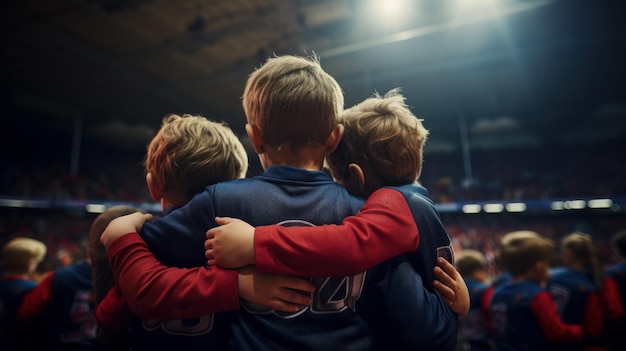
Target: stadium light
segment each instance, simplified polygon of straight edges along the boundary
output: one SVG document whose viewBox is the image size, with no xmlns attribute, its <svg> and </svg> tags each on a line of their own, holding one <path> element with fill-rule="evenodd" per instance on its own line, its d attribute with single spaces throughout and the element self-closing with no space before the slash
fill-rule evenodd
<svg viewBox="0 0 626 351">
<path fill-rule="evenodd" d="M 478 204 L 467 204 L 462 206 L 462 211 L 467 214 L 478 213 L 481 211 L 481 206 Z"/>
<path fill-rule="evenodd" d="M 589 200 L 586 205 L 590 208 L 596 209 L 603 208 L 611 208 L 613 205 L 613 201 L 610 199 L 592 199 L 594 200 Z"/>
<path fill-rule="evenodd" d="M 495 203 L 493 204 L 486 204 L 483 206 L 483 210 L 487 213 L 499 213 L 503 212 L 504 208 L 503 204 Z"/>
<path fill-rule="evenodd" d="M 102 204 L 87 204 L 85 208 L 87 212 L 92 213 L 102 213 L 106 210 L 106 206 Z"/>
<path fill-rule="evenodd" d="M 525 211 L 527 206 L 526 205 L 525 203 L 508 203 L 506 206 L 506 210 L 509 212 L 523 212 Z"/>
</svg>

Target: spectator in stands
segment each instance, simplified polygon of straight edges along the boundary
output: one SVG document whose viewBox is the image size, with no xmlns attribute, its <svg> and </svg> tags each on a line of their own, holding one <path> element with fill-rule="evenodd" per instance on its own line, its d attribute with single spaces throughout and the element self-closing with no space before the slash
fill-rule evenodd
<svg viewBox="0 0 626 351">
<path fill-rule="evenodd" d="M 490 303 L 491 312 L 494 329 L 494 344 L 496 350 L 530 350 L 535 351 L 550 350 L 550 343 L 582 342 L 584 335 L 582 326 L 563 323 L 558 313 L 557 307 L 550 295 L 543 287 L 548 277 L 549 262 L 554 251 L 554 242 L 535 232 L 523 231 L 517 231 L 505 235 L 501 242 L 501 258 L 505 268 L 511 273 L 511 280 L 495 290 Z"/>
<path fill-rule="evenodd" d="M 584 350 L 601 346 L 600 337 L 603 331 L 603 307 L 601 299 L 602 283 L 602 269 L 594 241 L 590 234 L 575 232 L 563 237 L 560 245 L 562 266 L 551 270 L 547 281 L 546 288 L 556 305 L 560 316 L 563 322 L 569 324 L 578 324 L 583 325 L 587 336 L 582 344 L 576 341 L 568 343 L 557 343 L 553 345 L 553 350 Z"/>
<path fill-rule="evenodd" d="M 105 247 L 100 243 L 100 238 L 104 230 L 111 220 L 120 216 L 136 212 L 143 212 L 141 209 L 129 206 L 120 205 L 111 207 L 106 210 L 97 217 L 93 222 L 90 231 L 89 244 L 87 252 L 91 265 L 94 303 L 97 308 L 106 295 L 114 287 L 115 282 Z M 115 330 L 105 330 L 102 325 L 98 325 L 97 339 L 100 344 L 102 351 L 109 350 L 130 350 L 129 331 L 129 326 L 122 324 L 115 326 Z"/>
<path fill-rule="evenodd" d="M 49 274 L 36 287 L 25 294 L 16 316 L 18 322 L 26 328 L 43 324 L 47 326 L 47 333 L 45 341 L 49 350 L 98 350 L 99 346 L 96 340 L 97 325 L 95 315 L 95 306 L 93 300 L 91 265 L 87 258 L 73 263 L 67 266 L 62 266 Z"/>
<path fill-rule="evenodd" d="M 460 338 L 469 343 L 471 351 L 487 351 L 492 349 L 493 345 L 492 335 L 493 329 L 489 304 L 494 291 L 493 287 L 489 283 L 489 278 L 487 262 L 483 254 L 479 251 L 471 249 L 465 249 L 458 254 L 456 261 L 456 266 L 458 270 L 463 277 L 470 293 L 470 309 L 467 315 L 460 319 Z"/>
<path fill-rule="evenodd" d="M 611 244 L 616 260 L 617 261 L 606 268 L 604 278 L 604 300 L 606 308 L 607 326 L 607 335 L 610 351 L 622 350 L 626 344 L 626 315 L 625 311 L 626 305 L 626 229 L 618 232 L 611 237 Z"/>
<path fill-rule="evenodd" d="M 1 263 L 4 275 L 0 279 L 0 340 L 2 340 L 2 348 L 8 350 L 29 350 L 37 348 L 36 334 L 20 327 L 16 321 L 17 311 L 22 302 L 24 295 L 36 287 L 37 283 L 30 277 L 41 261 L 45 258 L 47 249 L 44 243 L 31 238 L 19 237 L 13 239 L 4 245 L 2 252 Z"/>
</svg>

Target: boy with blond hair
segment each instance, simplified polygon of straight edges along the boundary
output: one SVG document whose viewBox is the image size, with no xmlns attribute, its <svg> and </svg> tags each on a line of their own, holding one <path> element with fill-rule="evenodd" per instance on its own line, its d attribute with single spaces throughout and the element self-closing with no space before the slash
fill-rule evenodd
<svg viewBox="0 0 626 351">
<path fill-rule="evenodd" d="M 333 151 L 341 139 L 343 128 L 336 120 L 343 106 L 342 92 L 335 80 L 322 70 L 317 60 L 291 56 L 283 56 L 270 59 L 247 80 L 243 102 L 248 122 L 246 130 L 265 170 L 261 176 L 216 184 L 195 197 L 185 206 L 160 220 L 146 222 L 140 233 L 148 245 L 167 246 L 171 251 L 160 253 L 171 256 L 173 251 L 193 249 L 208 227 L 216 227 L 215 216 L 241 217 L 256 225 L 279 223 L 286 225 L 320 225 L 326 223 L 341 223 L 342 219 L 357 212 L 363 202 L 351 196 L 322 169 L 325 155 Z M 424 326 L 423 319 L 426 309 L 455 326 L 457 318 L 438 296 L 424 289 L 421 278 L 404 258 L 398 258 L 368 271 L 346 276 L 310 278 L 316 287 L 310 302 L 303 306 L 294 306 L 290 313 L 280 313 L 273 309 L 243 300 L 232 328 L 232 347 L 252 350 L 349 348 L 355 350 L 387 347 L 383 329 L 363 314 L 380 316 L 380 323 L 396 323 L 403 333 L 408 329 L 423 340 L 433 338 L 445 345 L 449 340 L 444 336 L 451 328 L 415 332 L 415 326 Z M 118 236 L 137 230 L 145 217 L 133 215 L 112 222 L 103 239 L 124 293 L 148 292 L 145 284 L 151 284 L 159 307 L 193 313 L 193 304 L 184 300 L 215 287 L 215 275 L 208 270 L 178 270 L 159 267 L 147 252 L 139 253 L 138 248 L 145 245 L 136 234 Z M 363 210 L 383 219 L 382 227 L 406 231 L 407 235 L 378 248 L 389 253 L 390 249 L 406 251 L 417 247 L 417 231 L 405 199 L 398 193 L 385 201 L 389 212 L 403 212 L 392 220 L 376 211 Z M 233 286 L 232 275 L 221 276 L 223 289 L 214 289 L 205 302 L 231 298 L 236 292 L 228 292 L 227 285 Z M 397 282 L 388 290 L 379 288 L 390 269 Z M 206 264 L 206 259 L 202 256 L 187 257 L 187 263 Z M 144 308 L 154 307 L 155 296 L 143 300 Z M 178 291 L 173 291 L 173 281 L 181 280 Z M 402 313 L 406 319 L 394 319 L 396 311 Z M 166 234 L 173 231 L 179 235 L 168 240 Z M 368 225 L 381 227 L 381 222 L 371 221 Z M 355 244 L 348 237 L 346 243 Z M 136 301 L 141 309 L 142 301 Z"/>
<path fill-rule="evenodd" d="M 495 350 L 551 350 L 551 343 L 576 342 L 581 342 L 585 334 L 581 325 L 565 324 L 559 316 L 556 304 L 544 287 L 549 273 L 549 263 L 554 250 L 554 242 L 535 232 L 529 231 L 517 231 L 505 235 L 501 241 L 501 256 L 504 267 L 511 273 L 511 280 L 496 289 L 493 295 L 490 304 L 494 328 L 494 338 Z"/>
<path fill-rule="evenodd" d="M 160 202 L 164 215 L 186 204 L 195 194 L 200 193 L 208 186 L 219 181 L 244 178 L 248 168 L 247 154 L 241 142 L 227 125 L 207 119 L 201 116 L 171 114 L 164 117 L 161 127 L 148 146 L 145 163 L 147 185 L 153 199 Z M 134 295 L 123 295 L 117 287 L 109 290 L 107 295 L 97 307 L 97 315 L 100 326 L 105 332 L 101 339 L 108 341 L 120 327 L 124 328 L 130 323 L 131 336 L 130 341 L 133 349 L 155 348 L 160 349 L 169 345 L 174 348 L 192 345 L 210 344 L 217 349 L 225 348 L 228 337 L 228 328 L 231 316 L 225 313 L 213 314 L 217 312 L 238 309 L 238 304 L 233 299 L 219 308 L 206 303 L 198 304 L 195 309 L 194 319 L 174 320 L 179 315 L 171 315 L 171 319 L 159 318 L 137 314 L 144 319 L 132 318 L 128 319 L 131 315 L 125 300 L 133 301 Z M 273 291 L 274 287 L 291 287 L 290 282 L 297 280 L 293 277 L 270 277 L 274 280 L 264 283 L 263 277 L 248 274 L 240 279 L 255 279 L 259 285 L 269 291 Z M 96 274 L 100 281 L 105 276 L 112 273 L 107 262 L 98 269 L 103 274 Z M 98 287 L 95 295 L 102 296 L 101 289 L 109 287 Z M 302 281 L 293 287 L 307 286 L 307 282 Z M 181 252 L 182 256 L 193 255 L 193 252 Z M 196 251 L 200 255 L 203 251 L 200 246 Z M 100 235 L 106 227 L 102 227 L 98 237 L 99 244 Z"/>
<path fill-rule="evenodd" d="M 31 277 L 39 264 L 45 258 L 47 251 L 46 245 L 39 240 L 23 237 L 16 237 L 5 244 L 2 249 L 0 260 L 0 264 L 3 273 L 0 279 L 0 338 L 4 347 L 13 350 L 27 349 L 34 341 L 32 337 L 33 333 L 20 327 L 16 321 L 18 309 L 25 294 L 35 288 L 37 284 Z"/>
</svg>

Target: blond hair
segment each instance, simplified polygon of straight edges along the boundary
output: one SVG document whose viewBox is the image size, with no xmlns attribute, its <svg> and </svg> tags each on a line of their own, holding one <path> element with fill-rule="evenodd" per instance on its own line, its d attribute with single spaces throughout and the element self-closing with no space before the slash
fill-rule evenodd
<svg viewBox="0 0 626 351">
<path fill-rule="evenodd" d="M 384 185 L 399 185 L 416 181 L 422 170 L 423 148 L 429 133 L 422 123 L 409 109 L 399 89 L 393 89 L 383 96 L 377 94 L 350 108 L 345 110 L 340 117 L 340 121 L 345 127 L 344 135 L 336 150 L 327 157 L 327 161 L 333 175 L 339 182 L 343 182 L 347 176 L 349 163 L 356 163 L 362 166 L 366 166 L 380 178 Z"/>
<path fill-rule="evenodd" d="M 1 263 L 5 273 L 22 275 L 32 273 L 31 270 L 34 270 L 39 263 L 45 258 L 47 251 L 46 245 L 42 242 L 31 238 L 22 237 L 18 237 L 11 240 L 5 244 L 2 250 L 2 254 Z"/>
<path fill-rule="evenodd" d="M 572 254 L 574 259 L 581 264 L 586 273 L 590 274 L 595 285 L 601 291 L 603 287 L 603 269 L 599 259 L 597 247 L 591 235 L 580 232 L 573 232 L 561 239 L 561 250 L 563 251 L 567 250 Z"/>
<path fill-rule="evenodd" d="M 554 245 L 553 241 L 535 232 L 529 231 L 517 231 L 504 235 L 501 241 L 501 259 L 504 266 L 514 277 L 522 275 L 530 271 L 538 261 L 549 261 L 553 253 Z"/>
<path fill-rule="evenodd" d="M 335 79 L 323 70 L 317 57 L 300 57 L 287 55 L 270 58 L 259 68 L 249 75 L 243 94 L 243 106 L 248 123 L 259 130 L 264 143 L 273 147 L 289 146 L 293 150 L 305 145 L 315 147 L 324 145 L 335 126 L 339 115 L 343 109 L 344 101 L 343 92 Z"/>
<path fill-rule="evenodd" d="M 184 197 L 188 200 L 196 194 L 204 190 L 206 186 L 222 181 L 241 178 L 245 177 L 248 167 L 248 159 L 244 146 L 238 138 L 226 124 L 208 120 L 204 117 L 186 114 L 182 116 L 171 114 L 164 118 L 161 128 L 148 146 L 145 164 L 146 172 L 151 173 L 156 184 L 162 192 Z"/>
<path fill-rule="evenodd" d="M 462 276 L 469 276 L 477 271 L 483 270 L 487 270 L 487 262 L 485 256 L 479 251 L 471 249 L 463 249 L 455 259 L 455 264 L 457 269 Z"/>
</svg>

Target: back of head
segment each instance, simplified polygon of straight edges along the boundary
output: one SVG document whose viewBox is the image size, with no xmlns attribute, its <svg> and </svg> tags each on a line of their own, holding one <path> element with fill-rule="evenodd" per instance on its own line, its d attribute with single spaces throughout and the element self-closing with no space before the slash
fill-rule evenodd
<svg viewBox="0 0 626 351">
<path fill-rule="evenodd" d="M 342 182 L 347 174 L 349 163 L 356 163 L 363 167 L 367 167 L 382 180 L 383 185 L 400 185 L 416 181 L 421 172 L 423 148 L 429 133 L 424 127 L 421 120 L 412 114 L 405 102 L 405 98 L 401 95 L 399 89 L 393 89 L 382 97 L 377 94 L 344 111 L 339 120 L 345 126 L 344 135 L 336 150 L 328 156 L 327 161 L 333 175 L 338 181 Z"/>
<path fill-rule="evenodd" d="M 626 258 L 626 230 L 621 230 L 613 235 L 611 238 L 611 243 L 616 251 L 622 258 Z"/>
<path fill-rule="evenodd" d="M 501 249 L 500 253 L 503 265 L 514 277 L 527 273 L 530 269 L 534 267 L 537 262 L 542 261 L 548 262 L 553 254 L 554 246 L 553 241 L 535 232 L 529 231 L 516 231 L 505 235 L 501 241 Z"/>
<path fill-rule="evenodd" d="M 249 124 L 259 129 L 263 141 L 271 147 L 290 146 L 293 150 L 305 145 L 315 147 L 324 145 L 333 128 L 337 125 L 337 119 L 343 108 L 344 100 L 342 91 L 336 80 L 322 69 L 317 57 L 300 57 L 287 55 L 270 58 L 249 76 L 243 95 L 243 107 Z"/>
<path fill-rule="evenodd" d="M 35 270 L 38 264 L 44 259 L 47 252 L 46 245 L 40 241 L 30 238 L 18 237 L 11 240 L 5 244 L 2 250 L 1 264 L 5 274 L 10 274 L 21 275 L 30 273 Z"/>
<path fill-rule="evenodd" d="M 579 232 L 574 232 L 569 234 L 561 239 L 561 250 L 563 255 L 564 263 L 568 266 L 582 270 L 593 278 L 594 283 L 598 288 L 602 288 L 602 274 L 603 268 L 599 256 L 597 248 L 592 236 L 588 234 Z"/>
<path fill-rule="evenodd" d="M 91 225 L 88 245 L 87 254 L 92 266 L 92 276 L 95 300 L 98 304 L 114 284 L 114 277 L 109 262 L 105 247 L 100 243 L 100 238 L 106 228 L 111 221 L 118 217 L 136 212 L 144 212 L 143 210 L 130 206 L 121 205 L 111 207 L 107 209 L 102 213 L 98 215 Z"/>
<path fill-rule="evenodd" d="M 160 129 L 149 145 L 146 157 L 145 167 L 165 196 L 171 196 L 175 198 L 182 198 L 182 203 L 186 202 L 209 185 L 222 181 L 243 178 L 248 170 L 248 159 L 244 146 L 230 128 L 224 124 L 212 121 L 200 116 L 171 114 L 165 117 Z"/>
<path fill-rule="evenodd" d="M 455 263 L 456 267 L 460 274 L 464 277 L 471 276 L 474 272 L 487 269 L 487 263 L 484 255 L 480 251 L 469 249 L 463 249 L 455 259 Z"/>
</svg>

